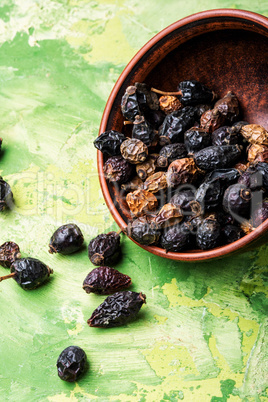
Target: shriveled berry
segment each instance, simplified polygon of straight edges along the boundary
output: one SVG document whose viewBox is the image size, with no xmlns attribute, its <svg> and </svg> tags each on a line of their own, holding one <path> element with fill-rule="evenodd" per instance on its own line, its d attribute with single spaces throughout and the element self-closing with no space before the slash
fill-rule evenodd
<svg viewBox="0 0 268 402">
<path fill-rule="evenodd" d="M 176 224 L 181 222 L 183 218 L 183 214 L 181 209 L 180 207 L 170 203 L 167 203 L 162 207 L 154 219 L 155 224 L 162 228 L 164 228 L 175 225 Z"/>
<path fill-rule="evenodd" d="M 134 122 L 133 121 L 132 137 L 141 141 L 147 146 L 150 146 L 154 138 L 155 134 L 154 130 L 148 123 L 145 119 L 144 116 L 136 115 Z"/>
<path fill-rule="evenodd" d="M 156 162 L 155 158 L 150 156 L 145 162 L 136 165 L 136 172 L 139 177 L 143 180 L 147 180 L 145 179 L 155 173 L 156 167 Z"/>
<path fill-rule="evenodd" d="M 10 185 L 5 181 L 4 181 L 2 177 L 0 177 L 0 212 L 7 208 L 9 208 L 11 209 L 14 204 L 13 201 L 13 193 L 12 193 Z"/>
<path fill-rule="evenodd" d="M 200 119 L 200 127 L 207 131 L 207 132 L 211 133 L 220 127 L 224 124 L 226 119 L 225 118 L 220 112 L 218 109 L 209 109 L 203 113 Z"/>
<path fill-rule="evenodd" d="M 109 158 L 108 158 L 103 167 L 104 174 L 107 180 L 111 182 L 117 182 L 118 184 L 125 183 L 130 180 L 130 179 L 133 174 L 133 166 L 126 160 L 121 156 L 114 156 Z"/>
<path fill-rule="evenodd" d="M 117 131 L 113 130 L 109 130 L 100 134 L 95 140 L 93 143 L 95 147 L 96 148 L 100 151 L 109 155 L 112 156 L 120 155 L 120 146 L 126 139 L 125 135 Z"/>
<path fill-rule="evenodd" d="M 157 172 L 147 178 L 143 185 L 143 189 L 152 193 L 156 193 L 167 188 L 167 184 L 166 173 L 164 172 Z"/>
<path fill-rule="evenodd" d="M 149 213 L 157 208 L 158 204 L 157 198 L 154 195 L 154 194 L 148 191 L 141 189 L 136 190 L 136 191 L 128 193 L 126 197 L 126 201 L 129 208 L 132 213 L 136 216 L 138 216 Z"/>
<path fill-rule="evenodd" d="M 118 258 L 121 250 L 120 247 L 120 235 L 113 231 L 106 234 L 101 234 L 96 237 L 90 241 L 88 248 L 88 255 L 91 262 L 95 265 L 99 266 L 108 264 Z"/>
<path fill-rule="evenodd" d="M 211 146 L 203 149 L 194 154 L 194 160 L 198 168 L 205 170 L 209 170 L 225 168 L 230 167 L 235 163 L 241 154 L 241 147 L 237 145 L 227 145 L 223 146 Z"/>
<path fill-rule="evenodd" d="M 115 327 L 123 325 L 127 323 L 135 318 L 146 299 L 146 297 L 144 294 L 130 291 L 121 291 L 107 297 L 104 301 L 92 314 L 92 315 L 87 322 L 89 326 L 94 327 Z"/>
<path fill-rule="evenodd" d="M 113 268 L 106 266 L 101 266 L 94 269 L 88 274 L 83 283 L 83 288 L 87 293 L 106 294 L 111 294 L 118 291 L 123 289 L 131 285 L 131 278 L 127 275 L 121 273 L 117 270 Z"/>
<path fill-rule="evenodd" d="M 82 246 L 84 241 L 84 237 L 80 229 L 76 224 L 71 223 L 62 226 L 57 229 L 52 236 L 50 240 L 49 247 L 49 253 L 53 254 L 54 253 L 59 253 L 64 255 L 73 253 L 79 250 Z"/>
<path fill-rule="evenodd" d="M 248 167 L 247 169 L 241 176 L 238 180 L 238 183 L 245 185 L 253 191 L 263 188 L 268 191 L 268 163 L 263 162 L 259 162 L 254 165 Z"/>
<path fill-rule="evenodd" d="M 143 245 L 150 245 L 155 244 L 158 242 L 161 232 L 159 228 L 154 222 L 150 221 L 147 217 L 143 216 L 134 220 L 131 222 L 129 222 L 126 231 L 127 235 L 137 242 Z"/>
<path fill-rule="evenodd" d="M 140 189 L 143 184 L 143 183 L 142 179 L 138 176 L 135 176 L 133 179 L 128 182 L 121 185 L 121 189 L 126 192 L 133 191 Z"/>
<path fill-rule="evenodd" d="M 173 161 L 169 166 L 167 172 L 167 181 L 168 187 L 176 187 L 181 184 L 190 183 L 192 183 L 197 177 L 199 173 L 198 169 L 193 158 L 184 158 Z"/>
<path fill-rule="evenodd" d="M 231 145 L 240 144 L 242 141 L 242 136 L 235 130 L 231 127 L 227 126 L 223 126 L 213 131 L 213 132 L 211 136 L 212 140 L 212 144 L 217 146 L 226 145 Z"/>
<path fill-rule="evenodd" d="M 267 152 L 268 155 L 268 147 L 264 145 L 258 144 L 252 144 L 247 148 L 248 160 L 251 164 L 252 163 L 254 162 L 258 154 L 262 153 Z"/>
<path fill-rule="evenodd" d="M 167 251 L 181 252 L 182 251 L 187 249 L 190 245 L 191 234 L 189 228 L 186 224 L 183 224 L 179 225 L 175 225 L 165 230 L 164 231 L 164 232 L 160 238 L 160 246 L 166 250 Z"/>
<path fill-rule="evenodd" d="M 268 132 L 263 126 L 256 124 L 250 124 L 243 126 L 241 129 L 241 133 L 243 136 L 249 143 L 254 144 L 259 144 L 268 146 Z"/>
<path fill-rule="evenodd" d="M 222 98 L 217 101 L 214 106 L 214 110 L 218 110 L 225 119 L 227 121 L 231 123 L 233 123 L 238 118 L 239 114 L 239 104 L 238 100 L 236 96 L 232 91 L 228 91 L 226 95 Z"/>
<path fill-rule="evenodd" d="M 207 216 L 197 228 L 196 239 L 196 243 L 199 249 L 205 250 L 212 249 L 216 247 L 220 244 L 221 234 L 221 227 L 219 223 L 214 219 Z"/>
<path fill-rule="evenodd" d="M 122 98 L 121 104 L 121 108 L 123 116 L 128 120 L 133 122 L 135 120 L 135 116 L 141 114 L 141 111 L 139 103 L 140 102 L 145 104 L 146 102 L 146 95 L 144 94 L 140 96 L 138 101 L 138 96 L 137 88 L 134 86 L 128 86 Z"/>
<path fill-rule="evenodd" d="M 194 80 L 187 80 L 180 82 L 178 86 L 178 91 L 182 93 L 177 95 L 182 104 L 186 106 L 187 105 L 196 105 L 202 103 L 210 103 L 214 101 L 216 97 L 215 93 L 208 88 L 203 84 L 198 81 Z"/>
<path fill-rule="evenodd" d="M 230 186 L 226 189 L 223 198 L 223 207 L 226 212 L 234 216 L 236 220 L 240 220 L 240 219 L 248 217 L 250 212 L 251 202 L 252 195 L 251 190 L 244 185 L 239 183 Z"/>
<path fill-rule="evenodd" d="M 144 115 L 149 124 L 156 130 L 158 130 L 161 125 L 162 125 L 166 115 L 165 114 L 165 113 L 160 110 L 153 110 L 149 109 L 149 110 L 144 112 Z"/>
<path fill-rule="evenodd" d="M 160 140 L 159 141 L 161 146 L 168 145 L 166 144 L 181 142 L 183 139 L 183 135 L 185 131 L 194 125 L 196 114 L 196 109 L 191 106 L 187 106 L 183 108 L 169 114 L 165 118 L 162 125 L 159 129 Z"/>
<path fill-rule="evenodd" d="M 168 166 L 169 164 L 175 160 L 179 159 L 184 158 L 187 156 L 187 151 L 184 143 L 174 143 L 165 146 L 161 148 L 158 159 L 157 160 L 157 166 L 164 168 Z"/>
<path fill-rule="evenodd" d="M 69 382 L 75 382 L 86 370 L 88 365 L 87 358 L 86 354 L 83 349 L 77 346 L 69 346 L 61 352 L 57 360 L 57 366 L 58 376 L 63 380 Z"/>
<path fill-rule="evenodd" d="M 182 108 L 183 107 L 182 104 L 176 96 L 168 95 L 164 95 L 159 98 L 160 109 L 167 114 L 171 113 Z"/>
<path fill-rule="evenodd" d="M 254 228 L 258 227 L 260 225 L 267 219 L 268 219 L 268 199 L 265 199 L 254 211 L 252 217 L 252 224 Z"/>
<path fill-rule="evenodd" d="M 0 281 L 13 277 L 14 280 L 24 289 L 34 289 L 44 283 L 54 271 L 51 269 L 38 259 L 27 257 L 29 258 L 23 258 L 15 260 L 11 265 L 10 270 L 11 274 L 5 276 L 0 278 Z"/>
<path fill-rule="evenodd" d="M 148 155 L 148 149 L 147 147 L 142 141 L 135 138 L 133 138 L 125 141 L 121 144 L 120 148 L 122 156 L 122 157 L 130 163 L 134 164 L 138 164 L 144 162 L 146 159 Z"/>
<path fill-rule="evenodd" d="M 21 257 L 19 246 L 16 243 L 9 241 L 7 242 L 6 242 L 0 246 L 0 265 L 6 268 L 10 268 L 10 267 L 13 262 Z"/>
<path fill-rule="evenodd" d="M 192 154 L 198 151 L 211 145 L 211 134 L 204 129 L 202 128 L 192 127 L 184 133 L 184 143 L 188 153 Z"/>
<path fill-rule="evenodd" d="M 228 244 L 233 243 L 233 242 L 239 240 L 242 236 L 243 238 L 244 233 L 240 227 L 234 225 L 228 224 L 230 225 L 227 225 L 222 228 L 223 242 L 224 244 Z"/>
<path fill-rule="evenodd" d="M 147 110 L 158 110 L 159 108 L 159 102 L 158 97 L 156 93 L 152 92 L 149 86 L 144 83 L 135 82 L 135 86 L 137 90 L 137 99 L 141 110 L 144 114 Z"/>
<path fill-rule="evenodd" d="M 184 216 L 192 216 L 201 213 L 201 206 L 199 202 L 195 200 L 195 196 L 193 191 L 189 189 L 187 190 L 181 190 L 179 189 L 170 199 L 170 203 L 180 207 L 181 210 Z"/>
</svg>

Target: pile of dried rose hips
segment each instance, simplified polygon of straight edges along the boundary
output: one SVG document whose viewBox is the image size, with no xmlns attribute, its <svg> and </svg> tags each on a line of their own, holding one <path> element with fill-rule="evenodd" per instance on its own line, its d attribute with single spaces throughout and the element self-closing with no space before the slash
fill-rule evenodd
<svg viewBox="0 0 268 402">
<path fill-rule="evenodd" d="M 189 249 L 199 249 L 206 250 L 234 242 L 259 225 L 268 217 L 268 133 L 261 125 L 240 121 L 239 101 L 231 90 L 222 98 L 218 100 L 216 94 L 197 80 L 179 82 L 177 93 L 166 93 L 149 87 L 143 83 L 138 83 L 127 88 L 120 104 L 127 128 L 132 125 L 131 139 L 122 133 L 112 130 L 100 134 L 94 142 L 96 148 L 107 155 L 103 169 L 106 179 L 115 186 L 128 206 L 131 218 L 125 232 L 137 242 L 143 245 L 158 245 L 166 250 L 178 252 Z"/>
</svg>

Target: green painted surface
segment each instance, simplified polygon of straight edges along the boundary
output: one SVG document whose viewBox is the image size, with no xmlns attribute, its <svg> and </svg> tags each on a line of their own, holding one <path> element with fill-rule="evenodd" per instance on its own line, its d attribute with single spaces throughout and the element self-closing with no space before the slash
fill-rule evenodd
<svg viewBox="0 0 268 402">
<path fill-rule="evenodd" d="M 14 210 L 0 213 L 0 242 L 13 240 L 19 243 L 24 255 L 36 257 L 46 262 L 55 272 L 50 282 L 35 291 L 24 291 L 12 280 L 1 283 L 0 292 L 1 313 L 0 336 L 0 401 L 7 401 L 145 401 L 242 401 L 249 402 L 267 400 L 267 306 L 266 291 L 268 247 L 264 247 L 246 254 L 207 264 L 187 264 L 168 261 L 149 254 L 124 237 L 122 241 L 123 257 L 115 267 L 132 277 L 132 290 L 146 292 L 148 302 L 142 309 L 137 320 L 124 327 L 107 330 L 89 328 L 85 322 L 104 297 L 85 294 L 81 287 L 84 278 L 93 267 L 88 260 L 86 249 L 69 257 L 49 255 L 47 244 L 52 233 L 58 226 L 67 222 L 77 222 L 84 233 L 87 244 L 96 234 L 116 228 L 101 195 L 96 168 L 96 153 L 92 143 L 97 134 L 104 106 L 111 90 L 121 71 L 137 50 L 161 29 L 180 18 L 201 10 L 225 7 L 248 9 L 268 16 L 267 2 L 215 0 L 178 1 L 104 0 L 100 1 L 80 0 L 2 0 L 0 8 L 0 133 L 4 141 L 0 161 L 0 173 L 12 186 L 16 204 Z M 91 370 L 76 384 L 63 383 L 57 376 L 55 364 L 60 351 L 71 344 L 83 347 L 88 355 Z M 0 268 L 2 276 L 8 271 Z"/>
</svg>

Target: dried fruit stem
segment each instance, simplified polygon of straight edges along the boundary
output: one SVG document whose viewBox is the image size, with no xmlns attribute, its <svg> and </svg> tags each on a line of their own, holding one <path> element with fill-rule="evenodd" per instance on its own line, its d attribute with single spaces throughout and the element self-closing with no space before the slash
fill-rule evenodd
<svg viewBox="0 0 268 402">
<path fill-rule="evenodd" d="M 133 122 L 126 120 L 122 123 L 125 125 L 133 125 Z"/>
<path fill-rule="evenodd" d="M 13 273 L 0 277 L 0 282 L 7 279 L 14 277 L 16 274 L 14 271 Z"/>
<path fill-rule="evenodd" d="M 151 91 L 162 95 L 171 96 L 182 95 L 182 92 L 181 91 L 171 92 L 167 92 L 153 88 L 151 88 Z"/>
</svg>

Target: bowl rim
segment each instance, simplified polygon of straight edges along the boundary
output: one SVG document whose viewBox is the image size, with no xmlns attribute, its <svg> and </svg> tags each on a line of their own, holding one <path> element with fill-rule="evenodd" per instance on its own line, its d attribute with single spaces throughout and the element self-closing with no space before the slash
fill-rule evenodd
<svg viewBox="0 0 268 402">
<path fill-rule="evenodd" d="M 219 8 L 198 12 L 183 18 L 167 26 L 150 39 L 132 58 L 121 73 L 114 86 L 109 96 L 103 113 L 99 130 L 99 135 L 106 130 L 109 117 L 112 107 L 119 90 L 135 65 L 146 53 L 150 49 L 159 41 L 172 32 L 184 26 L 203 19 L 234 17 L 243 20 L 251 21 L 253 23 L 257 23 L 268 29 L 268 18 L 260 14 L 246 10 L 241 9 Z M 198 261 L 211 260 L 217 258 L 221 258 L 234 253 L 247 246 L 249 246 L 258 239 L 260 235 L 264 235 L 268 230 L 268 218 L 263 223 L 250 233 L 235 242 L 213 249 L 188 252 L 174 252 L 165 250 L 157 246 L 145 246 L 140 244 L 130 237 L 129 238 L 140 247 L 156 255 L 166 258 L 179 261 Z M 111 214 L 122 231 L 126 229 L 127 225 L 115 207 L 109 191 L 107 182 L 103 174 L 103 153 L 97 150 L 97 165 L 100 184 L 103 196 Z"/>
</svg>

